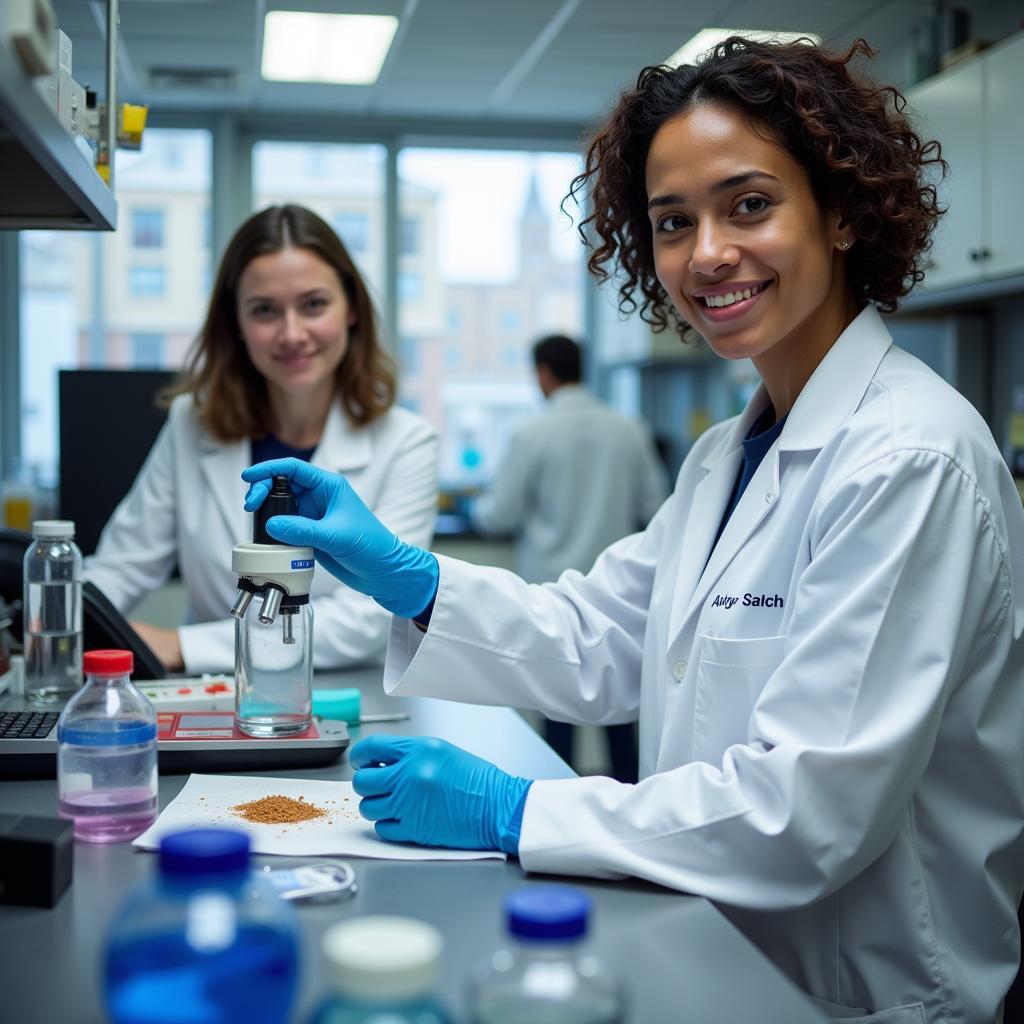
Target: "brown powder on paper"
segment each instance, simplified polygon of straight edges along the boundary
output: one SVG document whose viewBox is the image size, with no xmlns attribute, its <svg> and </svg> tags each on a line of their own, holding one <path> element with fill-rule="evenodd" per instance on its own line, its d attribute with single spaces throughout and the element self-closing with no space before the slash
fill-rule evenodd
<svg viewBox="0 0 1024 1024">
<path fill-rule="evenodd" d="M 292 824 L 325 816 L 326 811 L 315 805 L 305 802 L 301 796 L 298 800 L 282 795 L 271 795 L 253 801 L 233 806 L 232 809 L 247 821 L 265 824 Z"/>
</svg>

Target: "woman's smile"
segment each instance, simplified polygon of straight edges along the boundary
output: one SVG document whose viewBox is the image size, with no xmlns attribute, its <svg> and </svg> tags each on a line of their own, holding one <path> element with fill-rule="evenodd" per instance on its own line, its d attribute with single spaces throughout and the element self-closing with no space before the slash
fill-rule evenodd
<svg viewBox="0 0 1024 1024">
<path fill-rule="evenodd" d="M 709 290 L 694 295 L 695 305 L 702 316 L 708 320 L 717 323 L 738 318 L 752 311 L 760 298 L 771 285 L 771 280 L 753 284 L 740 283 L 729 288 Z"/>
</svg>

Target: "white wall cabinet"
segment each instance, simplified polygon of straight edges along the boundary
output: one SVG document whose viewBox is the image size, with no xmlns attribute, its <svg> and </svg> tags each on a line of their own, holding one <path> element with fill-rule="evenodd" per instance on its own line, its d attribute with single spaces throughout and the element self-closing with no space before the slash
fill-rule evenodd
<svg viewBox="0 0 1024 1024">
<path fill-rule="evenodd" d="M 925 137 L 939 139 L 950 173 L 939 185 L 940 203 L 949 209 L 937 228 L 924 287 L 931 292 L 1024 272 L 1024 207 L 1019 196 L 1024 175 L 1024 34 L 1018 34 L 1004 43 L 915 87 L 907 94 L 916 123 Z"/>
<path fill-rule="evenodd" d="M 1024 272 L 1024 125 L 1024 35 L 984 56 L 987 73 L 986 151 L 988 156 L 989 193 L 988 214 L 990 256 L 983 266 L 987 274 L 1001 275 Z"/>
</svg>

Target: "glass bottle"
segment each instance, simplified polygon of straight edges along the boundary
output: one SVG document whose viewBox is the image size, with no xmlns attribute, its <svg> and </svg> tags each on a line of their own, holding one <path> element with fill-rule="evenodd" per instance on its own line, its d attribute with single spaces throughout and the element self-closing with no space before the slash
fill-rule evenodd
<svg viewBox="0 0 1024 1024">
<path fill-rule="evenodd" d="M 74 837 L 91 842 L 118 842 L 139 836 L 155 819 L 157 810 L 157 729 L 155 712 L 149 700 L 132 685 L 133 655 L 129 651 L 104 650 L 87 652 L 84 659 L 86 683 L 65 706 L 57 723 L 59 815 L 74 820 Z"/>
<path fill-rule="evenodd" d="M 515 891 L 505 901 L 507 930 L 514 941 L 510 948 L 499 949 L 471 984 L 470 1001 L 472 1024 L 617 1024 L 624 1019 L 624 1001 L 620 983 L 598 959 L 580 947 L 586 936 L 591 902 L 584 892 L 567 886 L 539 885 Z"/>
<path fill-rule="evenodd" d="M 242 732 L 255 737 L 276 737 L 294 735 L 307 731 L 312 721 L 312 657 L 313 611 L 308 598 L 305 603 L 295 604 L 283 603 L 275 620 L 269 624 L 264 623 L 254 611 L 235 621 L 236 724 Z"/>
<path fill-rule="evenodd" d="M 331 966 L 334 991 L 315 1013 L 309 1024 L 449 1024 L 450 1019 L 432 994 L 437 978 L 444 941 L 436 928 L 422 921 L 398 916 L 379 915 L 354 918 L 333 926 L 324 934 L 322 948 Z"/>
<path fill-rule="evenodd" d="M 75 523 L 65 520 L 40 520 L 33 523 L 33 543 L 25 553 L 23 566 L 25 694 L 34 703 L 52 703 L 62 700 L 77 690 L 82 684 L 82 555 L 74 541 Z"/>
<path fill-rule="evenodd" d="M 106 1010 L 114 1024 L 192 1024 L 285 1023 L 295 995 L 298 958 L 295 915 L 291 906 L 278 899 L 269 883 L 250 870 L 249 839 L 245 832 L 210 828 L 173 833 L 161 839 L 158 875 L 135 889 L 114 916 L 107 938 L 104 969 Z"/>
</svg>

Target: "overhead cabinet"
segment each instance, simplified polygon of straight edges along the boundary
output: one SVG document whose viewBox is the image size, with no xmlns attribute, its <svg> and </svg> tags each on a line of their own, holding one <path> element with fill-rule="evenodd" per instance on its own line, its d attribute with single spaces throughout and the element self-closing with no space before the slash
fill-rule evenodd
<svg viewBox="0 0 1024 1024">
<path fill-rule="evenodd" d="M 923 82 L 907 93 L 917 129 L 928 139 L 938 139 L 950 170 L 946 179 L 937 183 L 940 204 L 948 209 L 936 232 L 924 286 L 929 293 L 1024 272 L 1024 205 L 1020 199 L 1020 184 L 1024 170 L 1024 34 L 1018 34 L 991 50 Z"/>
</svg>

